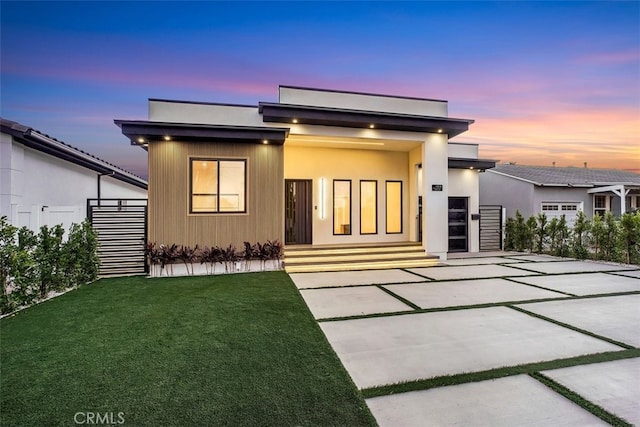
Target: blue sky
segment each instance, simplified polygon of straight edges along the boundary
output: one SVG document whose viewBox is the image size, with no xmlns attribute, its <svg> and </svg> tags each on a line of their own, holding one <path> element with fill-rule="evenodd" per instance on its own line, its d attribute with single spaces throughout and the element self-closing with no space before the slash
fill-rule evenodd
<svg viewBox="0 0 640 427">
<path fill-rule="evenodd" d="M 146 174 L 145 152 L 129 146 L 112 119 L 147 119 L 147 98 L 158 98 L 255 104 L 259 101 L 276 101 L 278 84 L 444 99 L 448 99 L 450 116 L 477 120 L 470 130 L 454 141 L 480 143 L 482 156 L 525 164 L 581 165 L 585 160 L 593 167 L 640 168 L 640 2 L 628 2 L 156 2 L 1 2 L 1 113 L 4 118 L 18 121 L 140 174 Z"/>
</svg>

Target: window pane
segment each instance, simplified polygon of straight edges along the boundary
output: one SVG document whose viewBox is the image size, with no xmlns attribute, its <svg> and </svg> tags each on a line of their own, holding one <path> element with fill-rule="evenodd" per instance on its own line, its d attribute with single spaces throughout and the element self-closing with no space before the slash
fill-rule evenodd
<svg viewBox="0 0 640 427">
<path fill-rule="evenodd" d="M 402 233 L 402 182 L 396 181 L 386 181 L 386 233 Z"/>
<path fill-rule="evenodd" d="M 217 210 L 217 189 L 218 165 L 217 161 L 193 160 L 192 165 L 192 212 L 209 212 Z"/>
<path fill-rule="evenodd" d="M 377 181 L 360 181 L 360 234 L 377 234 Z"/>
<path fill-rule="evenodd" d="M 334 234 L 339 235 L 351 235 L 351 181 L 344 181 L 334 180 Z"/>
<path fill-rule="evenodd" d="M 222 212 L 243 212 L 245 209 L 245 161 L 220 161 L 220 210 Z"/>
</svg>

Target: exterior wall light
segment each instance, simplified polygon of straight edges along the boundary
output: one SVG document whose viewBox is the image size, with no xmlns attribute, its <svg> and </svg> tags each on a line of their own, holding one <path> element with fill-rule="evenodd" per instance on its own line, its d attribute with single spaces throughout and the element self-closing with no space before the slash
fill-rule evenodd
<svg viewBox="0 0 640 427">
<path fill-rule="evenodd" d="M 326 182 L 325 178 L 320 178 L 319 182 L 320 188 L 320 198 L 319 215 L 320 219 L 324 220 L 325 218 L 325 211 L 326 189 Z"/>
</svg>

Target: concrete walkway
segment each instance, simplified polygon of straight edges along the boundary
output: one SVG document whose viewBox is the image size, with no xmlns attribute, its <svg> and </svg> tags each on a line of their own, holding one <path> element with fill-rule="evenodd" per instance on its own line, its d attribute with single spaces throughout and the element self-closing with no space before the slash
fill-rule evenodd
<svg viewBox="0 0 640 427">
<path fill-rule="evenodd" d="M 565 259 L 543 255 L 493 253 L 486 257 L 454 259 L 442 266 L 361 272 L 311 273 L 290 274 L 310 310 L 357 386 L 375 396 L 379 387 L 405 382 L 418 382 L 413 391 L 367 398 L 367 403 L 381 426 L 478 425 L 607 425 L 601 418 L 542 382 L 539 378 L 547 378 L 616 417 L 633 424 L 640 424 L 640 353 L 632 353 L 631 359 L 617 360 L 640 346 L 640 267 Z M 541 363 L 547 371 L 504 373 L 504 368 Z M 472 382 L 460 375 L 482 371 L 494 373 L 496 379 Z M 435 387 L 428 381 L 445 375 L 461 379 L 454 385 Z M 611 361 L 592 363 L 587 356 L 606 352 Z M 566 361 L 561 369 L 553 369 L 559 361 Z"/>
</svg>

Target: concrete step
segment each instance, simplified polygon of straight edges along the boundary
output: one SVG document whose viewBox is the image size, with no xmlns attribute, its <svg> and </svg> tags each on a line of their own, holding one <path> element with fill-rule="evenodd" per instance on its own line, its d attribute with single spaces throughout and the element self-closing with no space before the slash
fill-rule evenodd
<svg viewBox="0 0 640 427">
<path fill-rule="evenodd" d="M 432 266 L 438 264 L 438 258 L 426 255 L 420 244 L 405 242 L 407 243 L 375 244 L 316 246 L 312 247 L 308 246 L 285 248 L 284 264 L 286 272 L 310 272 L 333 271 L 360 270 L 397 268 L 423 267 Z"/>
<path fill-rule="evenodd" d="M 424 258 L 420 260 L 401 260 L 383 261 L 365 262 L 333 263 L 317 264 L 295 265 L 288 266 L 285 262 L 285 271 L 288 273 L 325 272 L 349 271 L 366 270 L 405 268 L 432 267 L 440 264 L 438 258 Z"/>
</svg>

